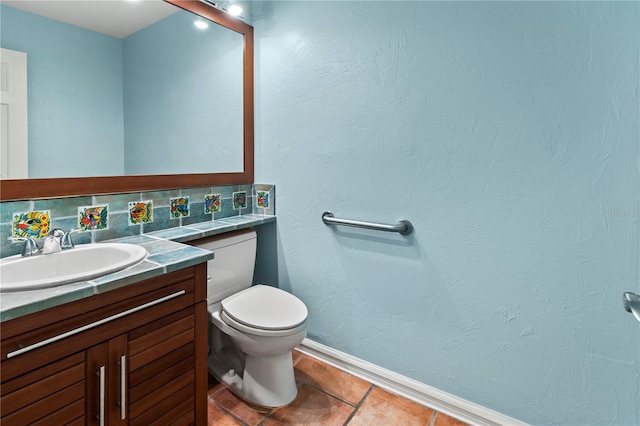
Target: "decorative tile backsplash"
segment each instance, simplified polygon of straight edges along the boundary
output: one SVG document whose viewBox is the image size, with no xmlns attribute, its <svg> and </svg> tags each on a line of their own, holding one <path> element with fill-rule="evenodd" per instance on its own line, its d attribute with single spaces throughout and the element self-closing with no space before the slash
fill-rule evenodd
<svg viewBox="0 0 640 426">
<path fill-rule="evenodd" d="M 139 201 L 129 202 L 129 226 L 153 222 L 153 200 L 145 200 L 143 201 Z"/>
<path fill-rule="evenodd" d="M 185 197 L 178 197 L 170 199 L 170 209 L 171 219 L 177 219 L 190 216 L 189 205 L 189 196 Z"/>
<path fill-rule="evenodd" d="M 11 242 L 8 238 L 12 236 L 30 236 L 37 239 L 45 237 L 51 229 L 60 228 L 64 230 L 79 229 L 74 235 L 75 244 L 83 244 L 142 234 L 155 231 L 252 213 L 268 215 L 275 215 L 275 185 L 254 184 L 156 191 L 35 200 L 12 201 L 0 203 L 0 258 L 16 254 L 21 251 L 22 243 Z"/>
<path fill-rule="evenodd" d="M 261 184 L 254 184 L 255 203 L 255 213 L 267 215 L 275 215 L 275 186 L 271 185 Z"/>
<path fill-rule="evenodd" d="M 246 192 L 244 191 L 240 191 L 238 192 L 234 192 L 233 195 L 233 209 L 237 210 L 246 208 L 247 203 L 246 196 Z"/>
<path fill-rule="evenodd" d="M 269 208 L 269 192 L 267 191 L 256 191 L 256 203 L 257 207 L 262 208 Z"/>
<path fill-rule="evenodd" d="M 13 213 L 12 226 L 12 236 L 17 237 L 22 237 L 43 238 L 49 233 L 50 227 L 50 215 L 49 211 L 31 211 L 27 212 L 23 212 Z"/>
<path fill-rule="evenodd" d="M 109 209 L 108 205 L 103 205 L 99 206 L 78 207 L 78 229 L 81 231 L 103 230 L 108 228 L 108 213 Z"/>
<path fill-rule="evenodd" d="M 221 194 L 211 194 L 205 195 L 204 204 L 205 214 L 209 214 L 216 213 L 221 211 Z"/>
</svg>

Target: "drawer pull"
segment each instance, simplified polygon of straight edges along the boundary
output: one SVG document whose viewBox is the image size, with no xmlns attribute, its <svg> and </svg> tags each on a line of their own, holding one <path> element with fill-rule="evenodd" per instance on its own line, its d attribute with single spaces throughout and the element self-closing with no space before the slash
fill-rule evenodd
<svg viewBox="0 0 640 426">
<path fill-rule="evenodd" d="M 181 291 L 171 294 L 136 307 L 130 309 L 83 326 L 33 344 L 14 351 L 7 354 L 7 359 L 11 358 L 36 349 L 63 339 L 120 318 L 139 311 L 185 294 L 186 290 L 181 290 Z"/>
<path fill-rule="evenodd" d="M 105 373 L 106 369 L 105 366 L 101 366 L 97 374 L 99 377 L 99 404 L 98 421 L 100 426 L 105 426 Z"/>
<path fill-rule="evenodd" d="M 126 383 L 126 355 L 121 355 L 119 364 L 120 366 L 120 404 L 121 420 L 126 420 L 126 392 L 127 388 Z"/>
</svg>

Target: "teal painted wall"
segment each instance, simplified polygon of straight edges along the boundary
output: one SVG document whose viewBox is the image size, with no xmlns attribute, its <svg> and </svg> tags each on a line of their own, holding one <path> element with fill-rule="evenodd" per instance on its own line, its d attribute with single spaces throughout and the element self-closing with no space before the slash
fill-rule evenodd
<svg viewBox="0 0 640 426">
<path fill-rule="evenodd" d="M 308 304 L 310 316 L 309 338 L 481 405 L 531 424 L 596 425 L 640 425 L 640 324 L 621 307 L 623 291 L 640 291 L 639 272 L 639 95 L 640 3 L 632 2 L 304 2 L 254 2 L 253 15 L 256 37 L 256 180 L 272 182 L 278 186 L 277 280 Z M 416 231 L 409 237 L 325 226 L 319 218 L 326 209 L 341 217 L 391 223 L 404 218 L 412 220 Z"/>
</svg>

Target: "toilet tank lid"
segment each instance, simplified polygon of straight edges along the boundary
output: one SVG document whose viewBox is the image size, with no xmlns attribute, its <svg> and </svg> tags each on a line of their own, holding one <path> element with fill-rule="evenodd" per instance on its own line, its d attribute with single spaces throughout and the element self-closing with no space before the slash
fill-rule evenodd
<svg viewBox="0 0 640 426">
<path fill-rule="evenodd" d="M 253 229 L 249 228 L 243 230 L 228 232 L 192 241 L 189 244 L 194 246 L 213 251 L 225 247 L 240 243 L 257 238 L 256 232 Z"/>
<path fill-rule="evenodd" d="M 304 303 L 293 295 L 283 290 L 274 287 L 263 285 L 256 285 L 226 298 L 221 303 L 221 307 L 224 312 L 236 321 L 253 328 L 268 330 L 284 330 L 296 327 L 301 324 L 307 319 L 308 311 Z"/>
</svg>

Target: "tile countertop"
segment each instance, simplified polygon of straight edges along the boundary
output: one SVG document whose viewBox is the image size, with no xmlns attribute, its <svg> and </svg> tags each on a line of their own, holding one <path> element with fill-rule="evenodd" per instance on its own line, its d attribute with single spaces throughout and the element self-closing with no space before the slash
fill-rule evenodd
<svg viewBox="0 0 640 426">
<path fill-rule="evenodd" d="M 45 289 L 17 292 L 0 293 L 0 322 L 1 322 L 91 296 L 107 292 L 130 284 L 201 263 L 213 258 L 212 252 L 182 243 L 206 237 L 275 221 L 276 217 L 272 215 L 249 214 L 173 228 L 108 241 L 141 245 L 149 252 L 145 260 L 129 268 L 91 280 L 73 283 Z"/>
</svg>

